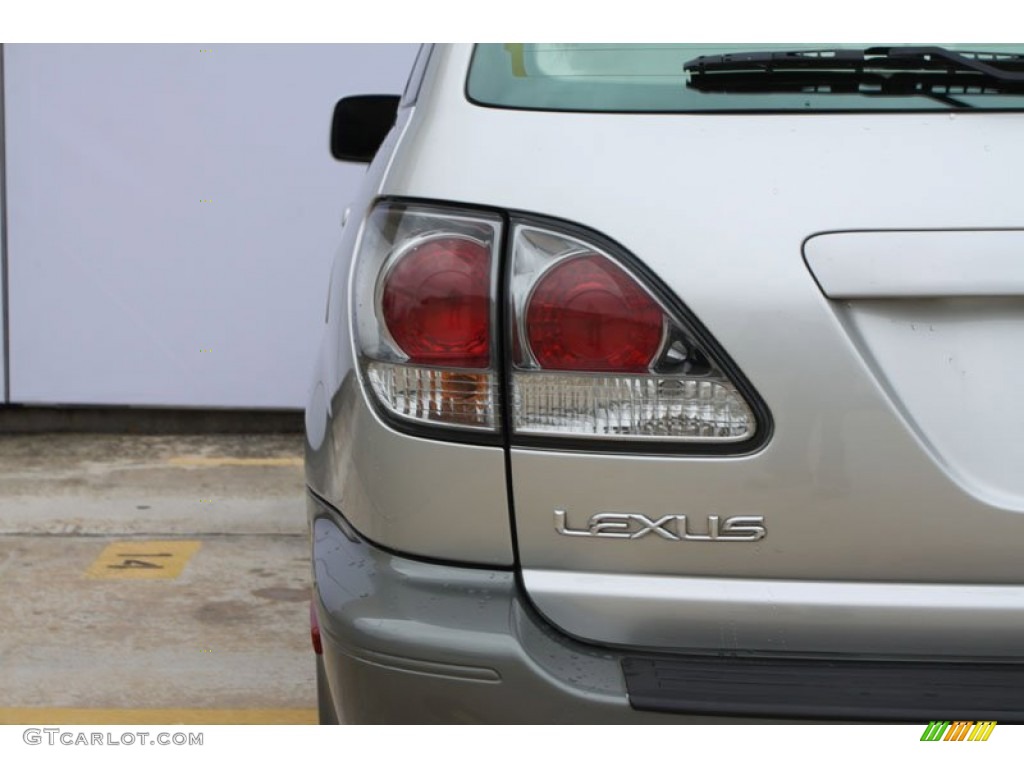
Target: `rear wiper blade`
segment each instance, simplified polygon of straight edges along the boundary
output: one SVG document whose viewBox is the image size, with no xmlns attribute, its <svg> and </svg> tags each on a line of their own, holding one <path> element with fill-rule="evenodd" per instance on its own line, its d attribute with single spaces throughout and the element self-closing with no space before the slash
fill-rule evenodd
<svg viewBox="0 0 1024 768">
<path fill-rule="evenodd" d="M 937 46 L 879 46 L 863 49 L 829 49 L 733 53 L 698 57 L 686 62 L 683 68 L 693 76 L 703 77 L 729 73 L 733 74 L 746 73 L 753 75 L 809 70 L 859 73 L 864 72 L 904 72 L 908 71 L 942 73 L 948 76 L 969 73 L 980 74 L 993 81 L 1001 83 L 1024 83 L 1024 55 L 998 52 L 974 51 L 953 51 Z"/>
<path fill-rule="evenodd" d="M 978 73 L 955 75 L 939 73 L 919 73 L 899 72 L 886 75 L 868 72 L 827 72 L 811 70 L 793 72 L 776 72 L 755 74 L 723 72 L 712 75 L 693 74 L 685 87 L 704 93 L 737 94 L 783 93 L 809 95 L 855 95 L 869 97 L 927 97 L 959 109 L 971 109 L 972 105 L 958 98 L 995 95 L 1024 95 L 1024 83 L 998 83 Z"/>
</svg>

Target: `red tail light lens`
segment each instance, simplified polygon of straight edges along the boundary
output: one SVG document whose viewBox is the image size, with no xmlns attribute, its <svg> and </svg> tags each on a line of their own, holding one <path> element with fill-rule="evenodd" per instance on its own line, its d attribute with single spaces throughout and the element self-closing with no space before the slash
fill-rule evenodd
<svg viewBox="0 0 1024 768">
<path fill-rule="evenodd" d="M 412 244 L 399 254 L 383 282 L 381 310 L 388 332 L 412 363 L 478 368 L 486 368 L 490 361 L 491 268 L 489 248 L 478 241 L 461 237 L 439 236 Z"/>
<path fill-rule="evenodd" d="M 529 300 L 526 315 L 526 332 L 533 356 L 541 367 L 548 370 L 643 373 L 648 371 L 662 345 L 664 320 L 661 308 L 630 276 L 608 259 L 594 252 L 568 258 L 554 265 L 538 281 Z"/>
<path fill-rule="evenodd" d="M 496 433 L 500 422 L 500 397 L 494 359 L 498 257 L 503 222 L 498 215 L 441 206 L 382 201 L 375 206 L 363 224 L 353 278 L 351 301 L 357 355 L 369 389 L 385 413 L 401 421 L 452 429 Z"/>
</svg>

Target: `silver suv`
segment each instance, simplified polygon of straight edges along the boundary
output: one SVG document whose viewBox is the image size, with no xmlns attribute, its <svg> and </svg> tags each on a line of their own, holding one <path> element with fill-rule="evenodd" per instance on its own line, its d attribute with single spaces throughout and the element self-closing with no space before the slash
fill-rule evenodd
<svg viewBox="0 0 1024 768">
<path fill-rule="evenodd" d="M 312 617 L 323 722 L 705 722 L 711 720 L 1024 720 L 1024 405 L 1024 196 L 1017 193 L 1024 154 L 1024 46 L 852 46 L 833 48 L 509 44 L 422 47 L 403 97 L 363 96 L 339 101 L 331 136 L 335 158 L 369 164 L 362 194 L 352 205 L 331 277 L 325 330 L 306 416 L 308 499 L 315 581 Z"/>
</svg>

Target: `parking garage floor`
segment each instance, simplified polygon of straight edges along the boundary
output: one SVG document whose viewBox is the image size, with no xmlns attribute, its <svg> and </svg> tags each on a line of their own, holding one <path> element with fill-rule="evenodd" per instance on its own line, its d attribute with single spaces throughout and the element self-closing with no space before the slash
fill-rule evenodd
<svg viewBox="0 0 1024 768">
<path fill-rule="evenodd" d="M 308 630 L 309 569 L 299 434 L 168 436 L 42 434 L 0 436 L 0 724 L 198 723 L 312 723 L 316 721 L 314 669 Z"/>
</svg>

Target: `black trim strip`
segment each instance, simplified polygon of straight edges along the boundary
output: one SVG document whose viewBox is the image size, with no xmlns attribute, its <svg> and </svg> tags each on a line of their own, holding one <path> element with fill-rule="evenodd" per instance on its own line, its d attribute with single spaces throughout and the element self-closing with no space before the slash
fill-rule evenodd
<svg viewBox="0 0 1024 768">
<path fill-rule="evenodd" d="M 503 218 L 503 225 L 496 304 L 497 358 L 497 375 L 500 389 L 499 396 L 506 488 L 507 507 L 516 583 L 522 595 L 528 594 L 523 580 L 515 505 L 511 450 L 512 422 L 512 379 L 511 350 L 508 343 L 511 338 L 512 305 L 509 300 L 512 264 L 513 225 L 506 214 Z"/>
<path fill-rule="evenodd" d="M 789 659 L 783 658 L 655 657 L 627 657 L 621 660 L 631 707 L 638 710 L 706 715 L 888 722 L 928 722 L 932 720 L 993 720 L 1001 723 L 1024 723 L 1024 663 Z"/>
</svg>

